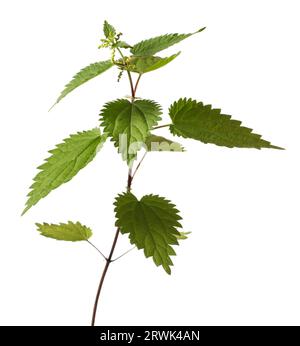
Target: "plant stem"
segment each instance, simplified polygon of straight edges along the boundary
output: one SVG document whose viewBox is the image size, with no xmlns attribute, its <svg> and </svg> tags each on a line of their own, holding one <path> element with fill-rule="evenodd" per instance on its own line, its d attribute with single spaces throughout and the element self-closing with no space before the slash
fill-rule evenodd
<svg viewBox="0 0 300 346">
<path fill-rule="evenodd" d="M 166 125 L 162 125 L 154 127 L 153 126 L 153 130 L 155 130 L 161 128 L 168 127 L 172 125 L 173 124 L 164 124 Z"/>
<path fill-rule="evenodd" d="M 137 77 L 136 83 L 134 89 L 134 96 L 133 97 L 137 96 L 136 95 L 137 88 L 142 75 L 143 74 L 139 74 L 138 79 Z"/>
<path fill-rule="evenodd" d="M 134 89 L 132 78 L 130 71 L 126 70 L 127 72 L 130 84 L 130 85 L 131 90 L 132 98 L 135 98 L 135 94 L 137 85 L 136 86 Z M 123 60 L 124 65 L 126 65 L 126 61 L 125 57 L 122 52 L 120 48 L 117 48 L 117 50 L 122 58 Z"/>
<path fill-rule="evenodd" d="M 120 231 L 120 230 L 121 229 L 117 228 L 115 235 L 109 255 L 106 260 L 106 263 L 102 273 L 97 291 L 94 304 L 92 317 L 91 326 L 94 326 L 95 324 L 96 315 L 97 311 L 98 303 L 100 295 L 106 275 L 108 269 L 111 262 L 112 262 L 112 258 L 117 242 Z M 133 177 L 132 177 L 131 173 L 131 169 L 130 167 L 128 172 L 127 187 L 127 191 L 130 191 Z"/>
<path fill-rule="evenodd" d="M 129 78 L 131 90 L 132 97 L 134 100 L 135 96 L 135 91 L 133 85 L 133 83 L 130 71 L 127 71 L 127 73 Z"/>
<path fill-rule="evenodd" d="M 95 322 L 98 304 L 100 295 L 103 285 L 109 266 L 112 261 L 112 257 L 116 246 L 120 231 L 120 228 L 117 228 L 115 235 L 109 255 L 106 259 L 106 263 L 101 276 L 96 295 L 94 304 L 92 317 L 91 326 L 95 326 Z M 132 99 L 134 100 L 138 85 L 141 75 L 139 75 L 134 88 L 130 71 L 127 70 L 127 72 L 130 84 L 131 89 Z M 132 170 L 131 166 L 128 171 L 127 184 L 127 192 L 130 192 L 133 179 Z M 126 62 L 125 58 L 123 54 L 119 48 L 117 48 L 117 49 L 123 60 L 124 64 L 126 64 Z M 137 172 L 135 171 L 134 175 Z M 137 168 L 138 168 L 140 164 L 139 164 Z M 120 256 L 121 257 L 124 255 Z"/>
<path fill-rule="evenodd" d="M 94 326 L 96 317 L 98 303 L 101 291 L 104 281 L 109 265 L 110 265 L 113 254 L 118 238 L 120 231 L 120 230 L 121 229 L 117 228 L 112 246 L 103 271 L 101 277 L 96 295 L 93 311 L 92 317 L 91 326 Z"/>
</svg>

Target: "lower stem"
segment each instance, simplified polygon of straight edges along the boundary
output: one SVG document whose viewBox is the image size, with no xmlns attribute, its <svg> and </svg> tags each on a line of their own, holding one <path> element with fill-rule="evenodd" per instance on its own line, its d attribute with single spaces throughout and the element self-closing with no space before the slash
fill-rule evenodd
<svg viewBox="0 0 300 346">
<path fill-rule="evenodd" d="M 103 271 L 101 277 L 96 295 L 96 296 L 93 309 L 93 313 L 92 317 L 91 326 L 94 326 L 95 324 L 96 315 L 97 311 L 98 303 L 101 291 L 104 281 L 108 268 L 111 262 L 114 251 L 118 238 L 120 230 L 119 228 L 118 228 L 115 235 L 111 250 L 109 255 L 107 259 L 106 258 L 106 263 Z"/>
<path fill-rule="evenodd" d="M 117 228 L 115 235 L 109 255 L 106 260 L 105 266 L 102 273 L 98 287 L 96 295 L 94 304 L 92 317 L 91 326 L 94 326 L 96 317 L 98 304 L 100 295 L 103 285 L 109 266 L 112 261 L 112 257 L 116 246 L 120 231 L 120 230 L 121 229 Z M 131 173 L 131 169 L 130 168 L 128 174 L 127 187 L 127 191 L 130 191 L 133 177 L 132 177 Z"/>
</svg>

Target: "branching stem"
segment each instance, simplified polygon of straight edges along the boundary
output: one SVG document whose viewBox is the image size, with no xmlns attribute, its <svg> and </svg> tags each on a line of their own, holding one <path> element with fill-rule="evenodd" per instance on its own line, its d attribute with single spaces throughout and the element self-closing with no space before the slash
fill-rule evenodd
<svg viewBox="0 0 300 346">
<path fill-rule="evenodd" d="M 117 228 L 113 242 L 110 252 L 110 253 L 106 261 L 106 263 L 103 271 L 101 277 L 96 295 L 93 311 L 92 317 L 91 326 L 94 326 L 95 324 L 96 315 L 97 311 L 98 303 L 102 287 L 103 287 L 104 280 L 113 255 L 116 245 L 120 231 L 120 230 L 121 229 Z"/>
</svg>

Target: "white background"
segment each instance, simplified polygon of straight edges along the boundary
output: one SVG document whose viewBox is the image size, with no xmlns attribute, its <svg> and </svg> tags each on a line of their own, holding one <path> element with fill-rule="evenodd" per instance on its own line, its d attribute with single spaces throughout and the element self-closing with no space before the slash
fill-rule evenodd
<svg viewBox="0 0 300 346">
<path fill-rule="evenodd" d="M 140 251 L 134 251 L 111 266 L 103 290 L 97 320 L 98 325 L 298 325 L 300 320 L 299 149 L 299 59 L 299 1 L 253 1 L 110 1 L 18 1 L 10 0 L 0 4 L 1 56 L 0 77 L 1 89 L 1 150 L 0 323 L 6 325 L 89 325 L 95 292 L 104 263 L 95 250 L 86 243 L 65 243 L 41 237 L 35 229 L 34 222 L 51 222 L 80 221 L 94 229 L 93 241 L 107 254 L 114 234 L 114 216 L 112 204 L 116 194 L 123 191 L 126 183 L 126 167 L 111 143 L 107 143 L 96 159 L 70 182 L 57 189 L 21 218 L 26 193 L 38 166 L 48 156 L 47 151 L 71 133 L 92 128 L 98 123 L 98 113 L 104 103 L 130 93 L 126 77 L 118 84 L 116 80 L 118 72 L 112 69 L 73 92 L 49 113 L 47 111 L 63 87 L 78 70 L 92 62 L 107 59 L 109 52 L 97 50 L 104 18 L 124 33 L 124 38 L 130 43 L 165 33 L 193 31 L 207 25 L 207 30 L 160 54 L 165 56 L 182 49 L 182 54 L 165 68 L 146 75 L 141 81 L 138 96 L 156 100 L 165 108 L 164 120 L 168 121 L 167 108 L 177 98 L 186 96 L 211 104 L 238 119 L 276 145 L 286 147 L 286 151 L 229 149 L 181 139 L 187 149 L 186 153 L 150 153 L 134 182 L 134 192 L 139 196 L 149 193 L 157 193 L 171 199 L 181 211 L 185 231 L 191 231 L 192 235 L 178 247 L 172 275 L 168 276 Z M 123 236 L 116 249 L 118 255 L 130 247 L 127 236 Z M 156 133 L 167 135 L 167 129 Z"/>
</svg>

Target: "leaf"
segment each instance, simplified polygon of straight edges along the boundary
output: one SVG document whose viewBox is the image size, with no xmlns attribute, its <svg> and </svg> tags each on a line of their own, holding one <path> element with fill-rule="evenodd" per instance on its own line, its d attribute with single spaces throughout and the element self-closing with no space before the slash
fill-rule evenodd
<svg viewBox="0 0 300 346">
<path fill-rule="evenodd" d="M 143 145 L 153 126 L 155 126 L 160 119 L 161 107 L 156 103 L 152 101 L 139 99 L 131 102 L 126 99 L 119 99 L 115 101 L 107 103 L 102 110 L 100 114 L 100 118 L 101 124 L 104 128 L 104 132 L 110 136 L 124 159 L 130 164 L 135 157 L 136 153 Z"/>
<path fill-rule="evenodd" d="M 92 235 L 91 229 L 83 225 L 78 222 L 74 223 L 70 221 L 68 223 L 52 224 L 45 223 L 41 224 L 36 222 L 37 229 L 41 235 L 58 240 L 71 241 L 80 241 L 89 239 Z"/>
<path fill-rule="evenodd" d="M 126 42 L 124 41 L 120 41 L 116 42 L 113 46 L 113 47 L 120 48 L 129 49 L 127 48 L 131 48 L 133 47 Z"/>
<path fill-rule="evenodd" d="M 63 90 L 53 106 L 50 109 L 50 110 L 58 103 L 67 95 L 72 91 L 86 82 L 99 75 L 107 70 L 113 66 L 113 64 L 110 59 L 106 61 L 103 61 L 94 63 L 84 68 L 77 73 L 70 82 L 66 85 L 64 90 Z"/>
<path fill-rule="evenodd" d="M 45 163 L 37 168 L 41 171 L 34 177 L 34 183 L 30 186 L 31 190 L 28 195 L 28 199 L 26 203 L 26 207 L 23 212 L 22 215 L 27 211 L 41 199 L 49 194 L 53 190 L 70 180 L 95 157 L 96 154 L 106 139 L 106 135 L 101 135 L 99 128 L 96 128 L 91 130 L 77 133 L 72 135 L 64 140 L 63 143 L 57 145 L 56 148 L 50 151 L 51 157 L 47 158 Z"/>
<path fill-rule="evenodd" d="M 116 62 L 117 66 L 123 69 L 127 70 L 131 72 L 135 72 L 141 74 L 153 71 L 154 70 L 158 69 L 164 66 L 175 59 L 180 53 L 179 51 L 177 54 L 171 55 L 173 56 L 163 58 L 155 56 L 132 56 L 128 58 L 127 57 L 126 65 L 124 65 L 123 59 L 121 59 Z"/>
<path fill-rule="evenodd" d="M 132 47 L 131 52 L 133 55 L 142 56 L 150 55 L 154 55 L 158 52 L 170 47 L 171 46 L 197 33 L 199 33 L 205 29 L 205 27 L 204 27 L 193 33 L 183 34 L 174 33 L 176 34 L 168 34 L 144 40 L 136 44 Z"/>
<path fill-rule="evenodd" d="M 179 231 L 180 235 L 176 236 L 178 240 L 184 240 L 188 238 L 188 234 L 192 233 L 190 232 L 180 232 Z"/>
<path fill-rule="evenodd" d="M 145 142 L 147 150 L 151 152 L 156 151 L 167 151 L 178 152 L 182 152 L 185 150 L 184 149 L 181 144 L 178 143 L 171 140 L 169 140 L 161 136 L 157 136 L 153 134 L 150 134 L 147 138 Z"/>
<path fill-rule="evenodd" d="M 181 228 L 179 212 L 170 201 L 162 197 L 155 195 L 146 195 L 139 201 L 131 192 L 122 194 L 117 197 L 115 202 L 116 222 L 117 227 L 119 227 L 122 234 L 128 233 L 131 243 L 136 245 L 138 249 L 144 249 L 144 253 L 146 257 L 152 257 L 157 266 L 161 265 L 168 274 L 172 273 L 170 268 L 173 264 L 170 257 L 176 254 L 171 245 L 178 245 L 177 237 L 181 235 L 176 228 Z"/>
<path fill-rule="evenodd" d="M 241 126 L 241 122 L 236 120 L 231 119 L 231 116 L 222 114 L 220 109 L 212 109 L 211 105 L 205 105 L 201 102 L 186 98 L 184 99 L 180 99 L 172 104 L 169 110 L 169 114 L 174 124 L 169 127 L 172 134 L 201 141 L 204 143 L 211 143 L 220 146 L 225 146 L 231 148 L 235 147 L 246 148 L 254 148 L 258 149 L 265 148 L 282 149 L 261 138 L 261 136 L 252 132 L 252 129 Z"/>
<path fill-rule="evenodd" d="M 105 20 L 103 26 L 103 31 L 106 38 L 110 39 L 114 38 L 115 34 L 116 36 L 116 31 L 114 27 Z"/>
</svg>

